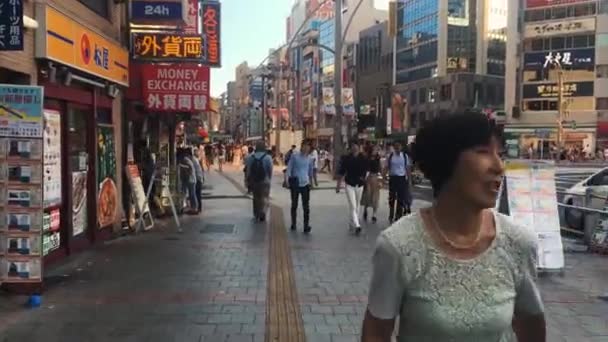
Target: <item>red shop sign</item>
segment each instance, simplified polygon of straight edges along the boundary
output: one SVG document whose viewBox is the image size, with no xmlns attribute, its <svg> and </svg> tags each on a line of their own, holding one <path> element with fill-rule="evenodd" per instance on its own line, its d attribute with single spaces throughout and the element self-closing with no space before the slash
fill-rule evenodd
<svg viewBox="0 0 608 342">
<path fill-rule="evenodd" d="M 218 1 L 202 2 L 202 34 L 206 37 L 207 55 L 207 59 L 206 64 L 210 66 L 217 67 L 221 67 L 221 34 L 220 30 L 221 24 L 221 5 Z"/>
<path fill-rule="evenodd" d="M 547 6 L 551 6 L 563 4 L 575 3 L 585 1 L 583 0 L 526 0 L 526 8 L 531 8 Z"/>
<path fill-rule="evenodd" d="M 210 73 L 208 67 L 194 64 L 185 64 L 163 65 L 147 64 L 142 66 L 142 94 L 146 109 L 157 112 L 194 112 L 207 111 L 209 107 L 209 83 Z"/>
</svg>

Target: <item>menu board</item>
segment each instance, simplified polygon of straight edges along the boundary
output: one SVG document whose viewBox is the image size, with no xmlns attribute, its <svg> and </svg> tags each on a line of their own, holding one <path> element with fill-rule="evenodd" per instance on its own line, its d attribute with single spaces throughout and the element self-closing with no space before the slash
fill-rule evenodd
<svg viewBox="0 0 608 342">
<path fill-rule="evenodd" d="M 135 164 L 130 164 L 126 166 L 126 171 L 129 183 L 131 188 L 132 198 L 135 203 L 136 210 L 140 216 L 143 216 L 144 225 L 144 229 L 148 230 L 152 228 L 154 223 L 152 218 L 146 197 L 146 193 L 144 189 L 138 166 Z"/>
<path fill-rule="evenodd" d="M 42 107 L 43 91 L 42 87 L 32 86 L 0 85 L 0 256 L 0 282 L 13 283 L 42 282 L 42 261 L 43 197 L 43 115 Z"/>
<path fill-rule="evenodd" d="M 97 169 L 98 199 L 97 203 L 98 209 L 98 226 L 102 228 L 112 225 L 116 219 L 118 207 L 118 191 L 116 185 L 116 155 L 114 134 L 114 130 L 113 126 L 98 126 L 98 158 Z"/>
<path fill-rule="evenodd" d="M 538 239 L 538 269 L 564 269 L 564 258 L 555 182 L 555 167 L 552 161 L 533 161 L 515 160 L 506 162 L 506 174 L 501 193 L 501 198 L 498 204 L 500 211 L 511 216 L 516 223 L 535 232 Z"/>
<path fill-rule="evenodd" d="M 44 186 L 43 199 L 45 208 L 59 206 L 62 201 L 62 185 L 61 162 L 61 117 L 59 112 L 45 109 L 44 114 L 43 152 L 44 150 L 43 161 L 43 168 Z"/>
</svg>

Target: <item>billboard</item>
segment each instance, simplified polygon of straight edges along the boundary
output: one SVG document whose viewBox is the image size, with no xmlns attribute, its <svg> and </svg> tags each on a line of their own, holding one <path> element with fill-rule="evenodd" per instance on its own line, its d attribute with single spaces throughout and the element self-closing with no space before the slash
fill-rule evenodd
<svg viewBox="0 0 608 342">
<path fill-rule="evenodd" d="M 188 62 L 205 63 L 207 58 L 206 51 L 204 47 L 204 40 L 202 36 L 198 34 L 189 34 L 177 32 L 170 33 L 148 32 L 132 32 L 133 59 L 166 62 Z"/>
<path fill-rule="evenodd" d="M 595 48 L 588 48 L 586 49 L 569 49 L 544 52 L 526 53 L 524 56 L 524 69 L 528 70 L 533 69 L 539 69 L 550 68 L 553 64 L 557 63 L 565 70 L 585 70 L 593 68 L 595 65 Z"/>
<path fill-rule="evenodd" d="M 564 4 L 568 4 L 580 2 L 584 1 L 586 0 L 526 0 L 525 3 L 526 4 L 526 8 L 531 8 L 548 6 L 552 6 Z"/>
<path fill-rule="evenodd" d="M 525 38 L 546 37 L 556 35 L 576 34 L 591 31 L 595 31 L 596 27 L 596 22 L 595 18 L 587 18 L 583 19 L 578 19 L 557 21 L 538 23 L 530 23 L 525 25 L 524 34 Z"/>
<path fill-rule="evenodd" d="M 206 65 L 213 67 L 221 67 L 221 6 L 219 2 L 215 1 L 206 1 L 202 3 L 202 33 L 206 41 Z"/>
<path fill-rule="evenodd" d="M 131 7 L 131 19 L 138 21 L 178 21 L 182 21 L 184 16 L 183 13 L 183 9 L 181 1 L 141 1 L 137 0 L 130 3 Z"/>
<path fill-rule="evenodd" d="M 149 64 L 142 65 L 142 91 L 146 109 L 157 112 L 197 112 L 209 110 L 209 83 L 210 75 L 209 68 L 195 64 L 185 64 L 181 63 L 171 65 Z"/>
<path fill-rule="evenodd" d="M 523 87 L 523 96 L 525 99 L 534 98 L 557 98 L 558 96 L 559 88 L 557 84 L 553 83 L 546 83 L 544 84 L 525 84 Z M 568 97 L 582 97 L 593 96 L 594 90 L 594 84 L 593 80 L 588 82 L 568 82 L 564 83 L 562 91 L 563 91 L 563 96 Z"/>
<path fill-rule="evenodd" d="M 23 8 L 23 1 L 5 1 L 0 3 L 0 51 L 21 51 L 24 47 L 23 43 L 24 39 Z M 4 9 L 3 6 L 7 6 Z"/>
</svg>

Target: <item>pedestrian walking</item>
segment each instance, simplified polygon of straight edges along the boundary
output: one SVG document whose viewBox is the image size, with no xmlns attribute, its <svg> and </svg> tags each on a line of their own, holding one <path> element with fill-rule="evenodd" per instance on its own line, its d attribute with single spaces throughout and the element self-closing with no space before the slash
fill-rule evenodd
<svg viewBox="0 0 608 342">
<path fill-rule="evenodd" d="M 367 311 L 363 323 L 362 342 L 390 341 L 396 319 L 399 315 L 399 334 L 396 341 L 505 341 L 547 342 L 543 303 L 536 282 L 536 266 L 537 248 L 534 227 L 520 227 L 511 219 L 494 211 L 504 173 L 499 134 L 493 123 L 483 114 L 456 114 L 433 119 L 417 132 L 413 158 L 432 185 L 434 197 L 433 205 L 398 221 L 381 233 L 376 242 Z"/>
<path fill-rule="evenodd" d="M 389 222 L 397 221 L 405 214 L 411 213 L 411 194 L 409 180 L 411 175 L 410 170 L 411 163 L 407 153 L 404 152 L 400 143 L 395 143 L 393 146 L 393 152 L 388 155 L 387 162 L 387 166 L 389 181 Z"/>
<path fill-rule="evenodd" d="M 305 141 L 301 146 L 300 152 L 295 152 L 291 155 L 287 169 L 287 177 L 291 195 L 291 231 L 297 230 L 297 217 L 298 201 L 301 196 L 302 202 L 304 226 L 303 230 L 305 234 L 311 232 L 310 219 L 310 196 L 313 167 L 310 155 L 311 147 L 309 143 Z"/>
<path fill-rule="evenodd" d="M 340 163 L 336 188 L 336 193 L 339 193 L 342 181 L 344 181 L 349 213 L 349 230 L 354 232 L 357 235 L 361 233 L 361 227 L 359 219 L 360 206 L 364 187 L 369 167 L 367 159 L 360 151 L 358 144 L 354 143 L 350 146 L 349 154 L 343 157 Z"/>
<path fill-rule="evenodd" d="M 197 213 L 201 213 L 202 209 L 202 192 L 204 181 L 204 172 L 201 164 L 198 158 L 196 157 L 198 153 L 196 150 L 193 154 L 191 149 L 190 151 L 189 149 L 187 157 L 191 159 L 194 169 L 196 178 L 195 193 L 197 200 Z"/>
<path fill-rule="evenodd" d="M 208 171 L 211 171 L 211 165 L 213 165 L 213 158 L 214 160 L 213 151 L 213 147 L 211 144 L 207 144 L 204 148 L 205 157 L 205 161 L 207 168 Z"/>
<path fill-rule="evenodd" d="M 312 176 L 313 183 L 315 187 L 318 187 L 318 180 L 317 176 L 318 170 L 319 154 L 317 149 L 313 144 L 312 146 L 312 150 L 310 154 L 310 158 L 311 158 L 313 166 L 313 178 Z"/>
<path fill-rule="evenodd" d="M 189 157 L 188 159 L 186 151 L 183 147 L 178 150 L 177 156 L 179 165 L 179 170 L 180 180 L 182 192 L 186 197 L 188 201 L 188 208 L 187 213 L 192 214 L 197 213 L 198 209 L 198 204 L 196 194 L 196 176 L 194 166 L 192 161 Z"/>
<path fill-rule="evenodd" d="M 326 169 L 328 174 L 332 172 L 331 162 L 332 164 L 332 156 L 328 149 L 324 149 L 322 154 L 323 164 L 323 165 L 319 172 L 324 172 Z"/>
<path fill-rule="evenodd" d="M 252 155 L 254 152 L 254 148 L 248 145 L 246 154 L 243 157 L 243 162 L 244 166 L 243 170 L 244 176 L 244 183 L 248 193 L 251 193 L 252 191 L 248 181 L 247 170 L 247 161 L 248 157 Z"/>
<path fill-rule="evenodd" d="M 368 219 L 368 208 L 372 207 L 372 222 L 377 223 L 377 214 L 379 203 L 379 199 L 381 184 L 381 159 L 379 147 L 373 146 L 369 152 L 368 150 L 367 156 L 369 167 L 368 174 L 361 203 L 363 207 L 363 218 L 366 222 Z"/>
<path fill-rule="evenodd" d="M 287 174 L 287 167 L 292 156 L 296 149 L 296 145 L 292 145 L 289 151 L 285 154 L 284 161 L 285 167 L 283 170 L 283 187 L 288 188 L 289 188 L 289 184 Z"/>
<path fill-rule="evenodd" d="M 268 208 L 271 183 L 273 166 L 272 159 L 266 149 L 264 142 L 257 142 L 255 152 L 249 155 L 246 160 L 246 173 L 247 183 L 253 194 L 253 214 L 255 219 L 263 223 L 266 219 L 266 215 Z"/>
<path fill-rule="evenodd" d="M 222 172 L 223 172 L 223 166 L 225 162 L 226 158 L 226 149 L 224 145 L 222 144 L 221 143 L 218 147 L 218 163 L 219 171 Z"/>
</svg>

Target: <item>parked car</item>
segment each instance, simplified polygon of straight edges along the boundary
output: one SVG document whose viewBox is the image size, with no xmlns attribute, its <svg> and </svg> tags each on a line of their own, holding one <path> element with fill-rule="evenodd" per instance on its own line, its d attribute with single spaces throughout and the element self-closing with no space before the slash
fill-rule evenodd
<svg viewBox="0 0 608 342">
<path fill-rule="evenodd" d="M 596 196 L 606 196 L 608 193 L 608 167 L 598 171 L 587 178 L 577 183 L 566 191 L 563 199 L 563 203 L 570 205 L 581 207 L 586 207 L 585 196 L 588 192 L 592 192 Z M 584 224 L 585 218 L 585 214 L 583 211 L 572 208 L 564 208 L 564 217 L 566 225 L 570 228 L 582 231 L 585 230 Z"/>
</svg>

